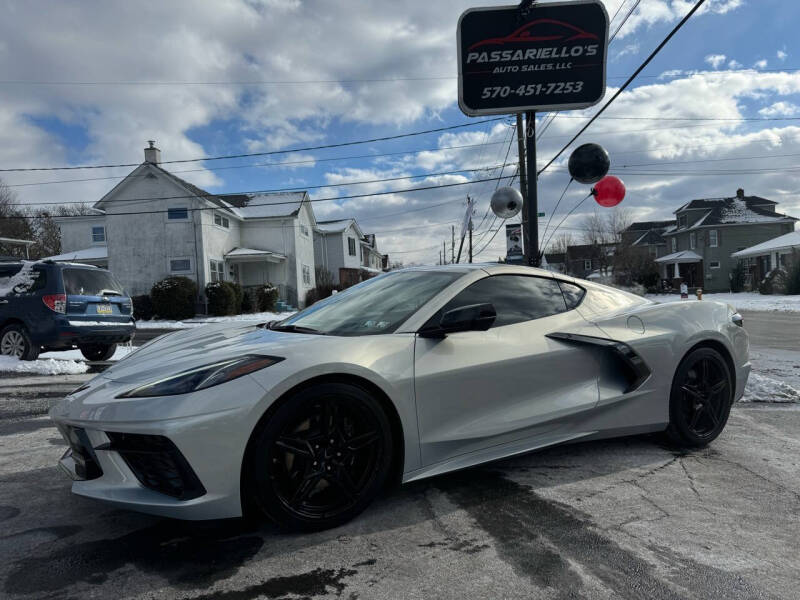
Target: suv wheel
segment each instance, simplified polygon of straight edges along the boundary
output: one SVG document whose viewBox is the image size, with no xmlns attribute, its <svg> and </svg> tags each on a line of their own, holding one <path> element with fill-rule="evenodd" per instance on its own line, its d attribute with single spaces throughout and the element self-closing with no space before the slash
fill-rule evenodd
<svg viewBox="0 0 800 600">
<path fill-rule="evenodd" d="M 117 343 L 111 344 L 95 344 L 83 345 L 79 347 L 81 352 L 86 359 L 90 361 L 103 361 L 107 360 L 113 356 L 117 347 Z"/>
<path fill-rule="evenodd" d="M 21 360 L 34 360 L 38 357 L 40 349 L 33 344 L 25 327 L 19 324 L 11 324 L 4 328 L 0 334 L 0 354 L 15 357 Z"/>
</svg>

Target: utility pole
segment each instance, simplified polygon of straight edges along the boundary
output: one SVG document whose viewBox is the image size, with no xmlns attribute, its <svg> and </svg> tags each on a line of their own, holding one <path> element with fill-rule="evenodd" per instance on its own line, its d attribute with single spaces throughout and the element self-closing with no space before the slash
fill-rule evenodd
<svg viewBox="0 0 800 600">
<path fill-rule="evenodd" d="M 526 151 L 526 171 L 527 179 L 525 187 L 526 191 L 523 206 L 522 226 L 524 247 L 525 264 L 532 266 L 539 266 L 538 227 L 538 209 L 536 157 L 535 120 L 535 111 L 526 111 L 526 127 L 525 131 Z"/>
<path fill-rule="evenodd" d="M 455 264 L 455 259 L 454 240 L 454 225 L 451 225 L 451 264 Z"/>
<path fill-rule="evenodd" d="M 469 263 L 473 263 L 473 251 L 472 238 L 473 226 L 472 217 L 470 214 L 468 227 L 469 243 L 468 253 L 469 257 Z"/>
<path fill-rule="evenodd" d="M 446 259 L 446 243 L 447 242 L 443 241 L 443 245 L 442 249 L 443 257 L 444 257 L 443 264 L 447 264 Z"/>
<path fill-rule="evenodd" d="M 527 178 L 526 174 L 525 131 L 523 123 L 523 117 L 522 113 L 516 113 L 516 124 L 518 148 L 519 170 L 520 191 L 524 200 L 527 196 Z"/>
</svg>

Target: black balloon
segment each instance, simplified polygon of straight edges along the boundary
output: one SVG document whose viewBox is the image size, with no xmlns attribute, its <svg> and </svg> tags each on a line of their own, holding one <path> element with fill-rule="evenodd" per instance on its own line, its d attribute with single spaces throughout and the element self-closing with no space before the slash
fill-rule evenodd
<svg viewBox="0 0 800 600">
<path fill-rule="evenodd" d="M 609 155 L 603 147 L 594 143 L 588 143 L 580 146 L 573 151 L 569 159 L 568 166 L 569 173 L 574 180 L 583 184 L 592 184 L 598 182 L 607 174 L 610 167 L 610 162 Z"/>
</svg>

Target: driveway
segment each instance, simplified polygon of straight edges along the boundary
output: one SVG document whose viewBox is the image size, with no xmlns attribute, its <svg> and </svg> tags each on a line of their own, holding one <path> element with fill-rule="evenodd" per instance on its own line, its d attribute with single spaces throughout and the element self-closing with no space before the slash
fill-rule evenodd
<svg viewBox="0 0 800 600">
<path fill-rule="evenodd" d="M 0 378 L 0 598 L 178 598 L 233 600 L 264 598 L 797 598 L 800 560 L 800 404 L 736 404 L 726 431 L 710 448 L 688 453 L 667 446 L 654 436 L 562 446 L 392 490 L 354 521 L 339 529 L 310 535 L 285 535 L 266 524 L 248 525 L 237 520 L 207 523 L 180 523 L 120 510 L 69 494 L 69 483 L 53 466 L 65 446 L 42 412 L 86 375 L 42 378 Z M 767 323 L 764 334 L 753 332 L 754 351 L 781 352 L 791 369 L 796 353 L 762 344 L 780 344 Z M 745 325 L 758 328 L 758 318 L 745 314 Z M 791 321 L 783 327 L 792 327 L 797 340 L 800 324 Z"/>
</svg>

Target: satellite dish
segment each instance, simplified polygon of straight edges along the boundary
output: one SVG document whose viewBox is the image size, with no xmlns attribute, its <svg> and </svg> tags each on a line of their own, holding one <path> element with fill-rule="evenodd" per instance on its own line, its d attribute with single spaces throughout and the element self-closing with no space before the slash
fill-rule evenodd
<svg viewBox="0 0 800 600">
<path fill-rule="evenodd" d="M 491 208 L 494 214 L 498 217 L 504 219 L 512 218 L 518 214 L 522 208 L 523 200 L 521 193 L 517 189 L 510 187 L 503 187 L 496 190 L 493 194 L 491 200 Z"/>
<path fill-rule="evenodd" d="M 588 143 L 580 146 L 574 150 L 569 159 L 568 164 L 568 170 L 573 179 L 582 184 L 594 184 L 601 180 L 608 172 L 610 165 L 610 161 L 607 151 L 601 146 L 594 143 Z"/>
</svg>

